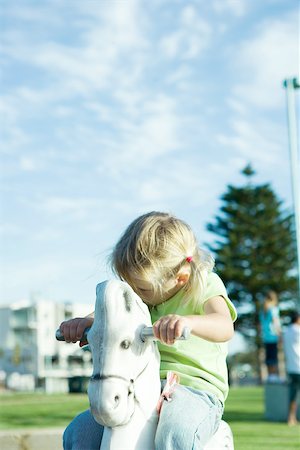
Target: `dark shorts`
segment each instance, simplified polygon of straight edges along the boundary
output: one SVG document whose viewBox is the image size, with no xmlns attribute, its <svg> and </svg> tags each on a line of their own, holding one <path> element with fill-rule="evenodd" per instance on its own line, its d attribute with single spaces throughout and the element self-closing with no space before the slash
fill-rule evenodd
<svg viewBox="0 0 300 450">
<path fill-rule="evenodd" d="M 277 365 L 278 361 L 278 347 L 277 343 L 265 343 L 265 361 L 267 366 Z"/>
<path fill-rule="evenodd" d="M 289 387 L 289 397 L 290 401 L 295 401 L 297 396 L 297 392 L 300 392 L 300 374 L 293 373 L 289 373 L 288 375 Z"/>
</svg>

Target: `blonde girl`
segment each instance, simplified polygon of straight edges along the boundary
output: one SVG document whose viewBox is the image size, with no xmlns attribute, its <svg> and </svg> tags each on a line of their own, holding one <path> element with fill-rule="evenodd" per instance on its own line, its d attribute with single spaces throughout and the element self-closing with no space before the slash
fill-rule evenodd
<svg viewBox="0 0 300 450">
<path fill-rule="evenodd" d="M 155 441 L 155 450 L 200 450 L 215 432 L 219 425 L 228 391 L 227 369 L 226 364 L 227 342 L 233 335 L 233 322 L 236 318 L 236 311 L 228 296 L 222 280 L 212 271 L 214 263 L 212 257 L 198 246 L 194 233 L 186 223 L 170 214 L 159 212 L 150 212 L 139 217 L 130 224 L 117 243 L 110 257 L 110 263 L 115 274 L 128 283 L 149 307 L 155 335 L 159 340 L 158 345 L 161 357 L 160 375 L 164 386 L 168 371 L 172 371 L 179 377 L 180 383 L 175 389 L 171 402 L 164 402 L 161 409 Z M 96 423 L 89 412 L 85 412 L 75 418 L 64 433 L 64 450 L 92 450 L 100 447 L 102 427 Z M 93 314 L 85 318 L 79 318 L 61 323 L 61 330 L 68 342 L 75 342 L 81 338 L 85 328 L 93 323 Z M 175 341 L 182 333 L 184 327 L 191 329 L 191 338 L 186 341 Z M 80 447 L 84 442 L 87 447 Z"/>
</svg>

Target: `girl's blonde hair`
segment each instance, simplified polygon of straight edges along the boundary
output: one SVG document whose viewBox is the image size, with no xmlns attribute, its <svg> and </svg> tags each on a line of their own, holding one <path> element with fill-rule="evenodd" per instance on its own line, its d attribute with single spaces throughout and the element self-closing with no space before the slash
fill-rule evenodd
<svg viewBox="0 0 300 450">
<path fill-rule="evenodd" d="M 184 288 L 187 294 L 185 298 L 192 298 L 196 301 L 200 299 L 206 284 L 207 274 L 212 270 L 214 263 L 212 256 L 207 252 L 199 248 L 194 233 L 186 223 L 167 213 L 153 211 L 143 215 L 134 220 L 128 227 L 117 243 L 110 257 L 111 267 L 116 274 L 135 288 L 132 281 L 132 275 L 151 283 L 155 294 L 163 293 L 165 284 L 168 280 L 177 275 L 184 266 L 189 265 L 190 269 L 190 277 Z"/>
</svg>

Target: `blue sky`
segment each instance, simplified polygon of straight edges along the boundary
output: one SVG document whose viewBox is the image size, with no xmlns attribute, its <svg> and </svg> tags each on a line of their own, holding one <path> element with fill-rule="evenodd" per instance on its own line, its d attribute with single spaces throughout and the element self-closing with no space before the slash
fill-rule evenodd
<svg viewBox="0 0 300 450">
<path fill-rule="evenodd" d="M 6 303 L 39 294 L 45 298 L 62 301 L 94 302 L 95 284 L 111 276 L 106 270 L 106 257 L 125 227 L 138 215 L 153 209 L 169 211 L 191 224 L 201 244 L 214 239 L 204 228 L 220 208 L 220 197 L 229 182 L 239 186 L 243 181 L 240 171 L 249 161 L 257 172 L 254 182 L 270 182 L 286 207 L 292 204 L 285 98 L 282 80 L 298 74 L 298 3 L 291 0 L 237 0 L 185 1 L 181 0 L 57 1 L 1 0 L 1 143 L 2 188 L 1 195 L 1 278 L 0 303 Z"/>
</svg>

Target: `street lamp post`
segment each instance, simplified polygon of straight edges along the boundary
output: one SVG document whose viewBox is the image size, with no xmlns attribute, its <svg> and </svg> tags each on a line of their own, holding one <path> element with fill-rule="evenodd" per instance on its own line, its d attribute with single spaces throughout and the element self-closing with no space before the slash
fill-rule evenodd
<svg viewBox="0 0 300 450">
<path fill-rule="evenodd" d="M 283 85 L 286 89 L 287 107 L 288 131 L 289 139 L 290 159 L 293 199 L 295 222 L 296 239 L 297 247 L 298 269 L 298 279 L 299 299 L 300 301 L 300 197 L 299 199 L 300 190 L 299 165 L 300 167 L 299 157 L 298 140 L 297 119 L 297 115 L 295 97 L 295 92 L 300 86 L 299 81 L 295 78 L 292 78 L 284 80 Z"/>
</svg>

